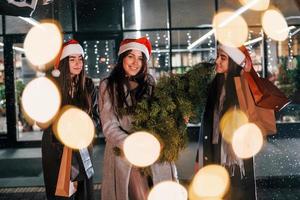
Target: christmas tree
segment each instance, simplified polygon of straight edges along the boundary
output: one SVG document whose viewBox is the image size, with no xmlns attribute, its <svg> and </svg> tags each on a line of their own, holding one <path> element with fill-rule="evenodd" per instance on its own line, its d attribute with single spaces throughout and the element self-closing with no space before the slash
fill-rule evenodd
<svg viewBox="0 0 300 200">
<path fill-rule="evenodd" d="M 152 133 L 159 139 L 162 146 L 162 150 L 160 158 L 160 162 L 169 161 L 173 161 L 177 160 L 180 152 L 182 150 L 186 147 L 187 141 L 187 126 L 185 119 L 189 119 L 193 122 L 199 122 L 205 103 L 207 95 L 207 87 L 211 79 L 213 71 L 213 65 L 208 63 L 202 63 L 195 66 L 185 74 L 181 75 L 172 75 L 167 77 L 163 77 L 158 80 L 156 87 L 154 91 L 153 98 L 141 101 L 137 106 L 134 116 L 134 123 L 132 132 L 143 130 Z"/>
</svg>

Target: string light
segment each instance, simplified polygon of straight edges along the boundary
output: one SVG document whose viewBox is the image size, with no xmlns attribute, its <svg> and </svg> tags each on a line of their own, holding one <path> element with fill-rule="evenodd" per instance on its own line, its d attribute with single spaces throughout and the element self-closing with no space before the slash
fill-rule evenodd
<svg viewBox="0 0 300 200">
<path fill-rule="evenodd" d="M 157 66 L 158 68 L 162 67 L 160 66 L 160 62 L 158 61 L 160 61 L 160 57 L 161 53 L 159 47 L 159 43 L 160 37 L 159 33 L 156 33 L 155 48 L 155 49 L 158 54 L 158 56 L 156 60 L 157 62 Z"/>
<path fill-rule="evenodd" d="M 100 73 L 99 70 L 99 62 L 98 47 L 99 41 L 96 41 L 96 44 L 93 46 L 95 47 L 94 52 L 96 61 L 95 59 L 95 65 L 96 73 L 99 74 Z"/>
<path fill-rule="evenodd" d="M 292 34 L 290 30 L 289 34 L 288 45 L 288 65 L 291 70 L 293 68 L 292 64 L 293 58 L 294 60 L 293 53 L 293 47 L 292 49 L 293 45 Z"/>
<path fill-rule="evenodd" d="M 165 40 L 165 47 L 167 51 L 169 48 L 169 42 L 167 38 L 168 38 L 166 34 L 164 34 L 163 37 Z M 166 55 L 165 58 L 165 66 L 169 66 L 169 53 L 164 54 Z"/>
<path fill-rule="evenodd" d="M 251 43 L 246 46 L 251 57 L 253 57 L 254 56 L 253 47 L 252 43 Z M 248 41 L 251 41 L 252 39 L 252 31 L 249 31 L 248 36 Z"/>
<path fill-rule="evenodd" d="M 189 49 L 188 58 L 188 65 L 191 66 L 192 66 L 192 49 Z M 187 43 L 189 47 L 191 45 L 191 41 L 192 39 L 190 31 L 188 31 L 187 34 Z"/>
<path fill-rule="evenodd" d="M 270 69 L 270 71 L 273 67 L 271 63 L 272 63 L 273 59 L 272 57 L 271 46 L 270 46 L 272 42 L 272 39 L 269 37 L 268 36 L 267 43 L 267 49 L 268 63 L 268 69 Z"/>
<path fill-rule="evenodd" d="M 88 45 L 87 41 L 84 41 L 83 44 L 84 44 L 84 48 L 85 60 L 85 70 L 87 74 L 89 73 L 88 68 L 88 59 L 87 61 L 88 56 L 87 51 Z"/>
<path fill-rule="evenodd" d="M 212 46 L 213 41 L 211 37 L 211 36 L 212 35 L 208 36 L 208 40 L 209 54 L 208 60 L 211 60 L 209 59 L 213 58 L 214 55 L 213 54 L 214 49 L 213 51 L 213 44 Z"/>
<path fill-rule="evenodd" d="M 109 43 L 106 39 L 105 44 L 105 56 L 106 60 L 105 58 L 107 67 L 106 71 L 109 72 L 110 71 L 110 67 L 109 63 L 110 59 L 109 54 Z"/>
</svg>

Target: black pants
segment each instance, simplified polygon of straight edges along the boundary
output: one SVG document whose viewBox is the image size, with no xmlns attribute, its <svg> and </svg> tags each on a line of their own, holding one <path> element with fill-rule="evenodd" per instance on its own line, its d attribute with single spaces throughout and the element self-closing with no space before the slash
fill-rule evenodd
<svg viewBox="0 0 300 200">
<path fill-rule="evenodd" d="M 249 158 L 251 159 L 247 159 L 243 160 L 245 169 L 245 175 L 242 179 L 241 176 L 240 170 L 238 166 L 235 167 L 234 175 L 232 176 L 230 171 L 228 170 L 230 177 L 230 188 L 228 193 L 225 197 L 224 199 L 227 200 L 256 200 L 255 182 L 254 171 L 253 162 L 253 158 Z M 220 164 L 221 157 L 220 152 L 221 152 L 221 148 L 220 141 L 217 145 L 212 145 L 212 163 L 210 164 Z"/>
<path fill-rule="evenodd" d="M 230 176 L 230 183 L 231 181 L 229 193 L 227 194 L 225 199 L 228 200 L 254 200 L 256 199 L 255 192 L 255 182 L 253 170 L 253 159 L 251 158 L 252 159 L 244 160 L 245 170 L 245 175 L 242 179 L 241 176 L 240 171 L 238 166 L 237 165 L 234 172 L 234 176 Z"/>
</svg>

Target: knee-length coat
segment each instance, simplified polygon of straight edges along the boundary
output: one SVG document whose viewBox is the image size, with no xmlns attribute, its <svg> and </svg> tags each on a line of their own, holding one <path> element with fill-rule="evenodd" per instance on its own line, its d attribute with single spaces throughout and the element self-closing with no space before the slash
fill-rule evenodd
<svg viewBox="0 0 300 200">
<path fill-rule="evenodd" d="M 55 196 L 56 185 L 60 167 L 63 150 L 64 145 L 56 138 L 54 134 L 52 129 L 52 125 L 44 131 L 41 144 L 42 156 L 42 162 L 44 181 L 46 192 L 47 199 L 52 199 L 50 200 L 58 199 L 62 200 L 63 199 L 73 199 L 73 197 L 67 198 L 59 197 Z M 86 86 L 89 93 L 91 95 L 92 111 L 90 114 L 94 122 L 96 127 L 98 126 L 99 122 L 98 105 L 97 90 L 94 86 L 94 84 L 90 78 L 86 78 Z M 76 194 L 79 199 L 83 199 L 88 200 L 93 199 L 93 178 L 88 179 L 86 176 L 82 182 L 84 190 Z M 79 165 L 79 169 L 83 175 L 84 172 L 85 174 L 83 164 L 80 157 L 78 150 L 73 150 L 73 156 L 78 158 Z M 92 151 L 92 145 L 90 145 L 88 149 L 90 154 L 91 160 L 93 156 Z M 73 104 L 76 106 L 76 103 Z M 95 165 L 94 168 L 95 171 Z"/>
<path fill-rule="evenodd" d="M 123 143 L 128 135 L 126 132 L 130 130 L 132 122 L 132 117 L 129 115 L 124 115 L 121 117 L 117 115 L 113 107 L 107 88 L 107 84 L 108 80 L 104 78 L 104 80 L 100 82 L 99 91 L 99 104 L 100 118 L 101 120 L 103 133 L 106 139 L 106 143 L 104 155 L 103 178 L 102 180 L 101 197 L 102 200 L 128 200 L 128 187 L 130 174 L 132 166 L 126 159 L 123 155 L 119 156 L 115 154 L 114 150 L 115 146 L 122 150 Z M 169 180 L 176 180 L 177 177 L 176 170 L 174 163 L 154 163 L 151 167 L 152 177 L 154 185 L 162 181 Z"/>
</svg>

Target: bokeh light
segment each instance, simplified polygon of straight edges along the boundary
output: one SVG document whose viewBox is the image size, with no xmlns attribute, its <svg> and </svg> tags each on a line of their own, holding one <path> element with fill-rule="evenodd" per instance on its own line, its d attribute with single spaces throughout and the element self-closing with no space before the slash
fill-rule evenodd
<svg viewBox="0 0 300 200">
<path fill-rule="evenodd" d="M 24 49 L 26 57 L 33 66 L 34 64 L 34 69 L 42 71 L 46 70 L 45 65 L 50 62 L 56 57 L 60 50 L 62 43 L 62 36 L 60 30 L 56 24 L 52 23 L 42 23 L 35 26 L 30 29 L 26 36 L 24 43 Z"/>
<path fill-rule="evenodd" d="M 214 28 L 216 32 L 215 32 L 217 40 L 224 45 L 234 47 L 239 47 L 245 43 L 247 39 L 248 35 L 248 26 L 246 22 L 241 16 L 237 16 L 233 19 L 229 21 L 226 20 L 230 19 L 234 14 L 234 13 L 230 11 L 225 11 L 219 13 L 214 16 L 213 21 L 213 28 Z"/>
<path fill-rule="evenodd" d="M 171 181 L 166 181 L 158 184 L 153 187 L 148 196 L 148 200 L 187 200 L 187 192 L 185 188 L 181 185 L 178 183 Z"/>
<path fill-rule="evenodd" d="M 227 142 L 231 143 L 233 135 L 233 134 L 238 128 L 247 123 L 248 123 L 248 119 L 247 115 L 244 112 L 239 109 L 231 108 L 222 116 L 220 123 L 220 130 L 222 134 L 222 136 Z"/>
<path fill-rule="evenodd" d="M 262 20 L 262 24 L 264 32 L 272 39 L 278 41 L 282 41 L 286 39 L 287 39 L 289 32 L 288 25 L 284 17 L 281 13 L 280 11 L 273 9 L 268 9 L 263 15 Z"/>
<path fill-rule="evenodd" d="M 226 194 L 230 186 L 230 182 L 229 175 L 226 169 L 223 167 L 219 165 L 209 165 L 200 169 L 195 176 L 193 180 L 189 189 L 189 199 L 193 200 L 214 199 L 222 199 Z"/>
<path fill-rule="evenodd" d="M 33 80 L 28 83 L 25 88 L 22 94 L 21 100 L 22 104 L 22 111 L 24 112 L 24 116 L 27 116 L 28 121 L 35 121 L 41 123 L 46 123 L 52 120 L 58 112 L 61 104 L 61 98 L 60 93 L 56 85 L 49 79 L 44 77 L 40 77 Z"/>
<path fill-rule="evenodd" d="M 140 131 L 141 132 L 136 132 L 128 136 L 124 142 L 124 154 L 128 161 L 134 165 L 137 166 L 141 167 L 145 167 L 150 165 L 154 163 L 159 157 L 161 148 L 159 142 L 156 137 L 155 137 L 151 134 L 146 132 Z"/>
<path fill-rule="evenodd" d="M 258 126 L 253 123 L 247 123 L 236 130 L 233 137 L 232 142 L 233 149 L 236 155 L 241 158 L 249 158 L 253 156 L 259 152 L 263 145 L 263 138 L 262 133 Z"/>
<path fill-rule="evenodd" d="M 73 149 L 81 149 L 87 147 L 92 141 L 94 137 L 95 131 L 94 123 L 88 114 L 82 110 L 74 106 L 67 105 L 63 107 L 58 117 L 53 126 L 53 130 L 57 138 L 64 144 L 69 147 Z"/>
<path fill-rule="evenodd" d="M 239 0 L 242 5 L 245 5 L 250 3 L 254 1 L 256 1 L 252 7 L 250 7 L 250 9 L 258 11 L 262 11 L 268 9 L 270 2 L 270 0 Z"/>
</svg>

